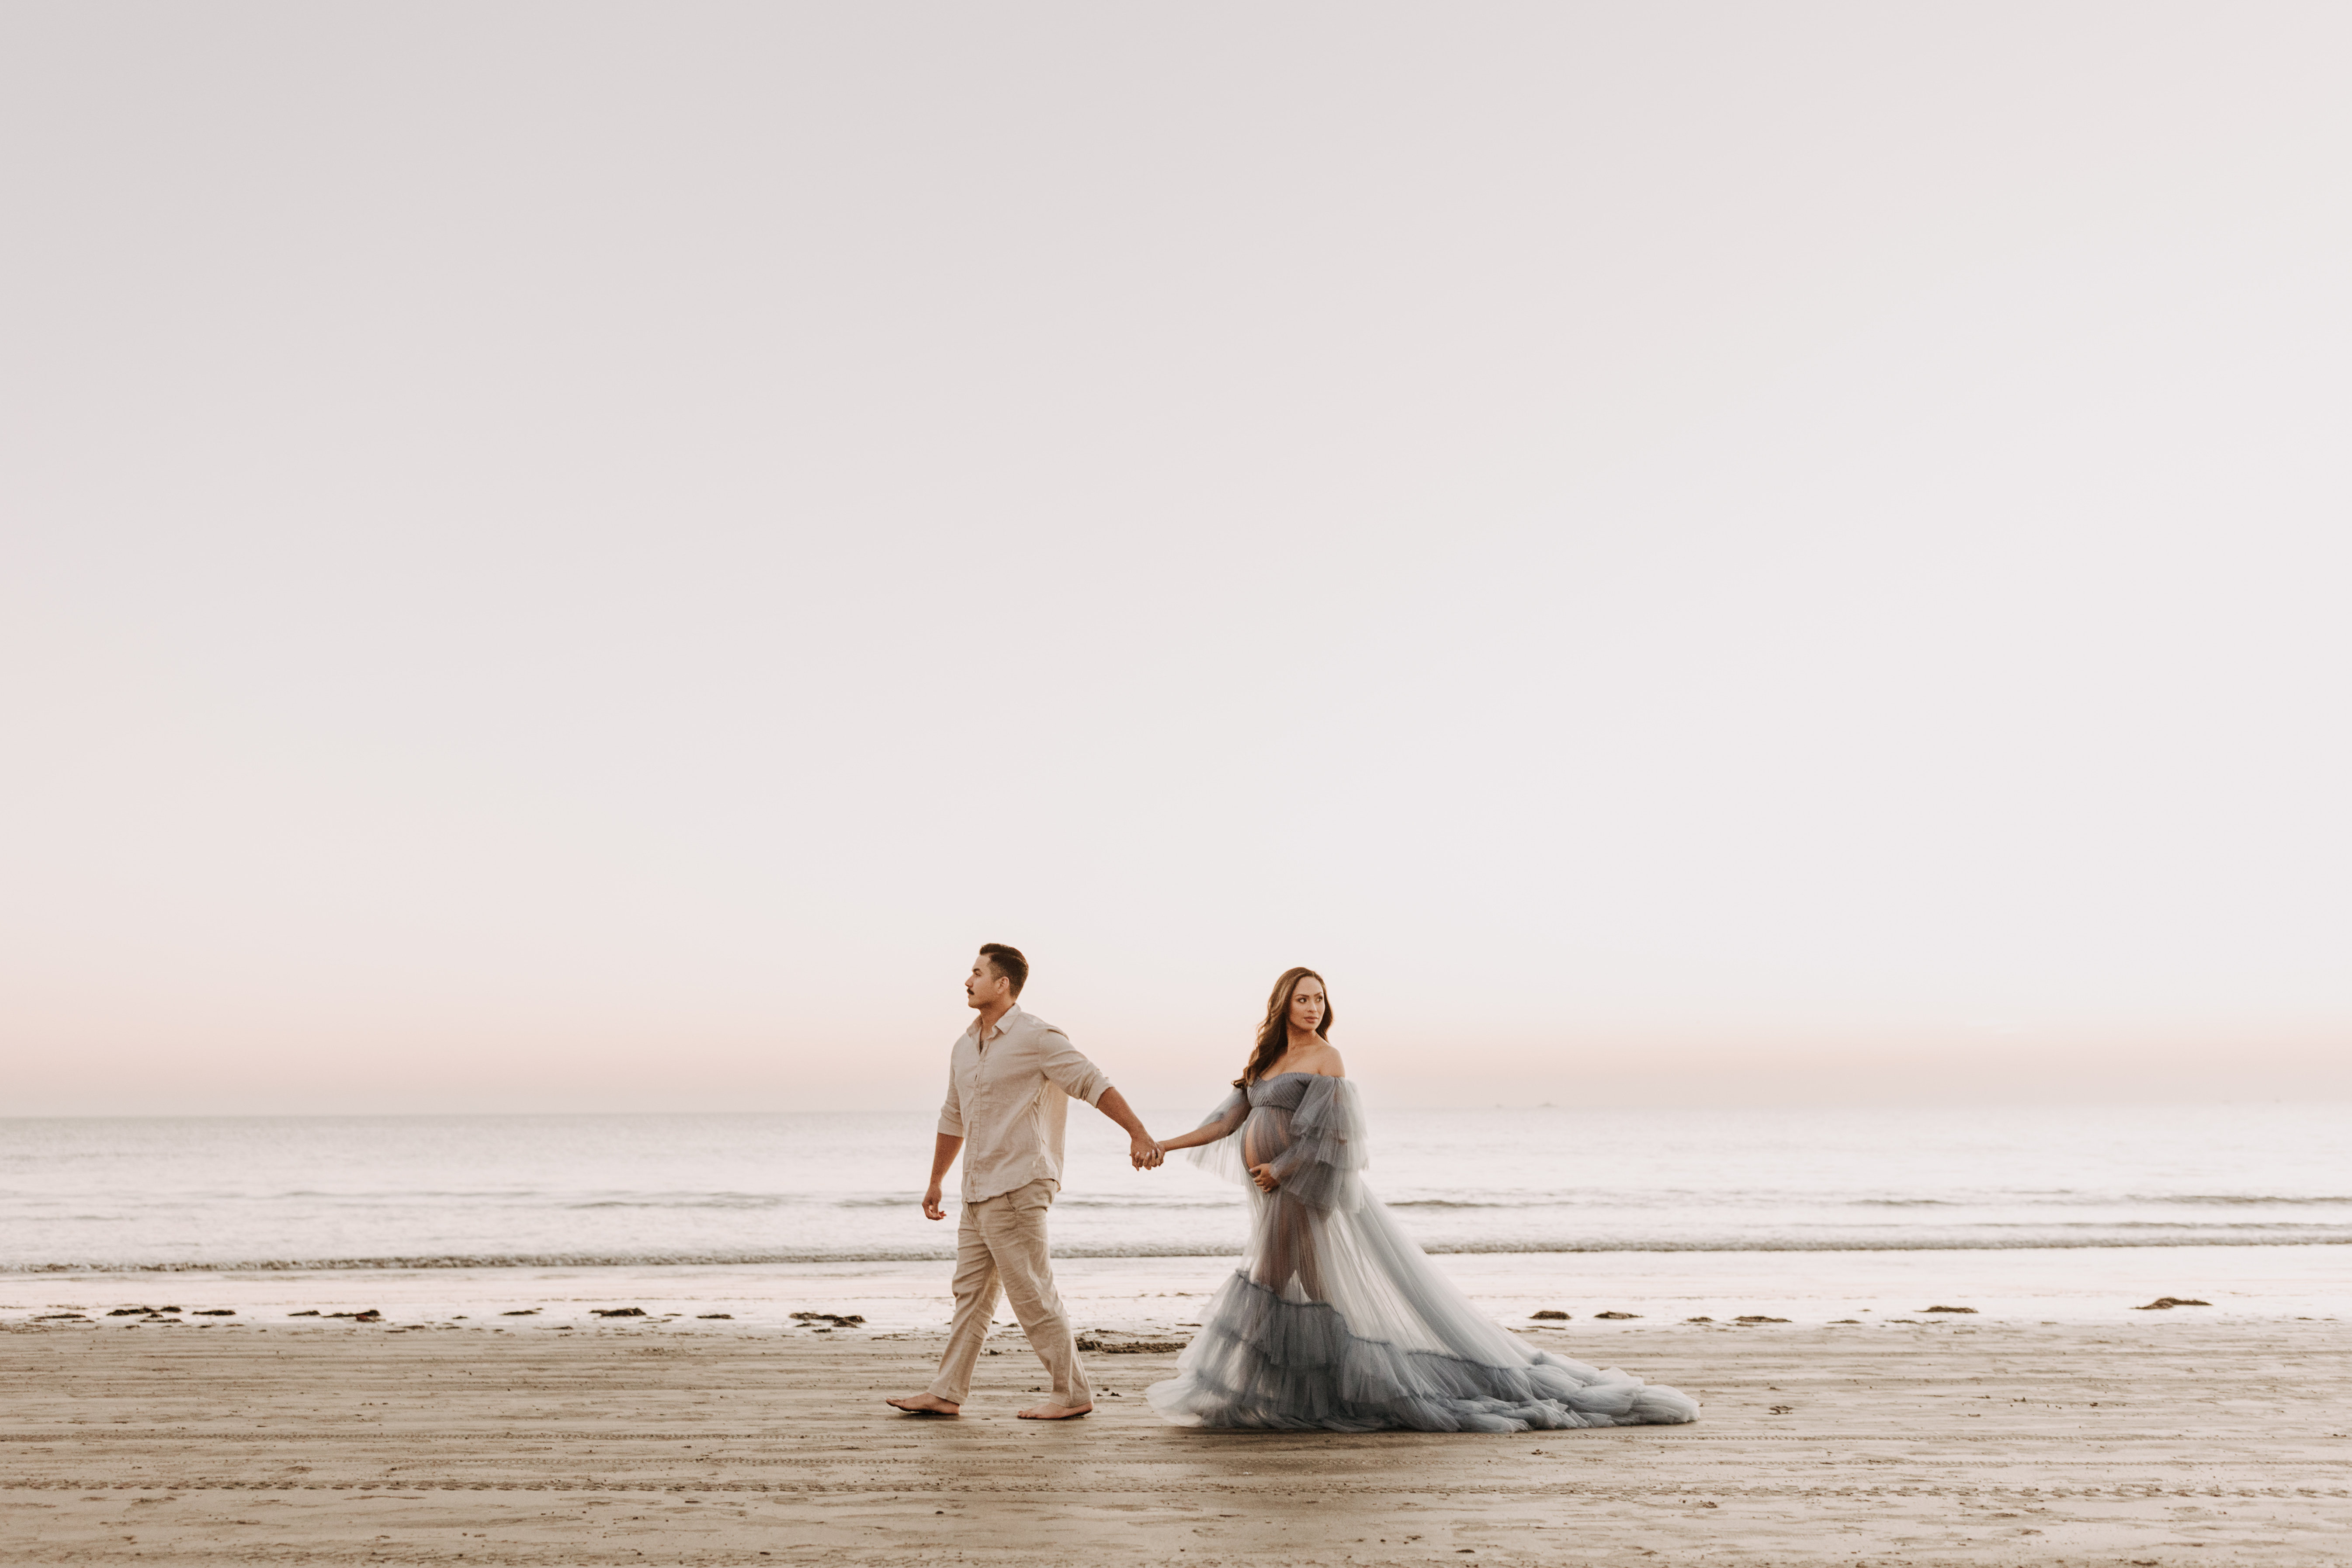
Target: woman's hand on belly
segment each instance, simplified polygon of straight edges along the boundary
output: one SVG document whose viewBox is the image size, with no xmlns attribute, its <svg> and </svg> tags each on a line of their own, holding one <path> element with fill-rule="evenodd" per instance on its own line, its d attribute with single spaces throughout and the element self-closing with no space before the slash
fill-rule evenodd
<svg viewBox="0 0 2352 1568">
<path fill-rule="evenodd" d="M 1257 1186 L 1264 1192 L 1272 1193 L 1277 1189 L 1279 1182 L 1270 1163 L 1249 1166 L 1249 1174 Z"/>
</svg>

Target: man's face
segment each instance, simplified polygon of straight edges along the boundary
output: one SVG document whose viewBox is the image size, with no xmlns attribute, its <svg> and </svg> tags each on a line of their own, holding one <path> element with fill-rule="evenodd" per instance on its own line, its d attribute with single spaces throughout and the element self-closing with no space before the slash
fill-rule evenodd
<svg viewBox="0 0 2352 1568">
<path fill-rule="evenodd" d="M 995 969 L 991 960 L 984 956 L 978 956 L 965 983 L 968 1005 L 977 1011 L 1000 1002 L 1009 1003 L 1012 999 L 1010 981 Z"/>
</svg>

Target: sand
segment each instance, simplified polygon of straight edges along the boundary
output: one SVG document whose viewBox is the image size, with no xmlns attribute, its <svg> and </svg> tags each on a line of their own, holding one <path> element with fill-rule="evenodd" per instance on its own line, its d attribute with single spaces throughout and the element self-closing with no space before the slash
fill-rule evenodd
<svg viewBox="0 0 2352 1568">
<path fill-rule="evenodd" d="M 2352 1562 L 2352 1324 L 2214 1316 L 2183 1309 L 2104 1326 L 1968 1318 L 1856 1326 L 1580 1322 L 1531 1334 L 1570 1353 L 1678 1385 L 1706 1405 L 1696 1426 L 1499 1436 L 1209 1434 L 1165 1426 L 1139 1397 L 1172 1353 L 1092 1355 L 1101 1405 L 1087 1421 L 1047 1426 L 1011 1418 L 1039 1377 L 1017 1333 L 1003 1336 L 962 1419 L 898 1417 L 878 1401 L 925 1381 L 937 1336 L 798 1333 L 679 1318 L 544 1328 L 530 1320 L 417 1326 L 215 1320 L 215 1327 L 11 1321 L 0 1334 L 0 1560 L 11 1563 L 458 1563 L 486 1564 L 1677 1563 L 1852 1568 L 1855 1563 L 2333 1564 Z"/>
</svg>

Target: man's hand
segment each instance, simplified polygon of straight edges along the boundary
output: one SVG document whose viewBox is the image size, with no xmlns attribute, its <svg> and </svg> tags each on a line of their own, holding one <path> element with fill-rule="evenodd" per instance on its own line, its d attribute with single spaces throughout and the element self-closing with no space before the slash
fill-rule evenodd
<svg viewBox="0 0 2352 1568">
<path fill-rule="evenodd" d="M 1135 1170 L 1156 1168 L 1164 1159 L 1164 1151 L 1150 1136 L 1139 1117 L 1116 1088 L 1106 1086 L 1097 1102 L 1097 1108 L 1130 1134 L 1130 1160 Z"/>
<path fill-rule="evenodd" d="M 944 1217 L 941 1197 L 944 1179 L 963 1142 L 961 1135 L 941 1132 L 935 1139 L 935 1157 L 929 1183 L 922 1202 L 923 1213 L 928 1219 L 938 1221 Z"/>
</svg>

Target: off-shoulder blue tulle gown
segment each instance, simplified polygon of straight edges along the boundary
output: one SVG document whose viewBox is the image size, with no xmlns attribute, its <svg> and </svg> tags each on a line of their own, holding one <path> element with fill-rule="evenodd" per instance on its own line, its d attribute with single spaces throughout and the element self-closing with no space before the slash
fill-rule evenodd
<svg viewBox="0 0 2352 1568">
<path fill-rule="evenodd" d="M 1698 1405 L 1680 1392 L 1531 1348 L 1477 1310 L 1435 1268 L 1362 1183 L 1366 1145 L 1356 1087 L 1345 1079 L 1287 1072 L 1237 1089 L 1206 1122 L 1225 1135 L 1193 1152 L 1195 1161 L 1244 1181 L 1254 1213 L 1249 1245 L 1237 1270 L 1220 1288 L 1171 1379 L 1150 1386 L 1147 1397 L 1165 1419 L 1181 1425 L 1223 1428 L 1489 1431 L 1684 1423 L 1696 1419 Z M 1279 1184 L 1269 1194 L 1248 1182 L 1247 1168 L 1270 1163 Z"/>
</svg>

